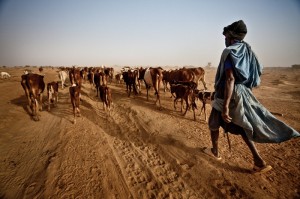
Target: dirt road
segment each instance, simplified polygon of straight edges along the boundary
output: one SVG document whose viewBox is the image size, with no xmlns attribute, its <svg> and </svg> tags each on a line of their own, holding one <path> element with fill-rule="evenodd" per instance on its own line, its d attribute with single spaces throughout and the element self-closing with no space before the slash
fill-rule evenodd
<svg viewBox="0 0 300 199">
<path fill-rule="evenodd" d="M 300 164 L 299 139 L 295 139 L 279 144 L 257 144 L 258 149 L 263 157 L 274 169 L 264 174 L 249 174 L 252 167 L 252 157 L 240 136 L 230 135 L 232 151 L 228 149 L 227 139 L 221 134 L 220 143 L 221 163 L 203 154 L 202 149 L 211 145 L 208 127 L 203 115 L 194 122 L 192 111 L 183 117 L 178 109 L 174 110 L 170 92 L 162 93 L 162 111 L 154 103 L 154 91 L 152 91 L 148 102 L 144 91 L 138 96 L 127 97 L 124 85 L 113 83 L 108 86 L 112 89 L 114 107 L 110 112 L 104 111 L 101 103 L 95 92 L 88 83 L 83 83 L 81 109 L 82 115 L 74 125 L 68 88 L 59 90 L 59 102 L 56 108 L 52 106 L 50 112 L 46 111 L 46 101 L 44 111 L 40 112 L 41 120 L 35 123 L 30 117 L 24 92 L 20 84 L 20 78 L 23 68 L 8 68 L 13 78 L 0 80 L 0 198 L 140 198 L 300 198 Z M 262 77 L 262 85 L 254 91 L 255 95 L 270 111 L 283 114 L 283 116 L 276 116 L 299 131 L 300 127 L 300 69 L 270 69 L 266 68 Z M 58 79 L 56 69 L 44 69 L 46 83 Z M 215 69 L 208 69 L 206 77 L 209 89 L 213 88 Z"/>
</svg>

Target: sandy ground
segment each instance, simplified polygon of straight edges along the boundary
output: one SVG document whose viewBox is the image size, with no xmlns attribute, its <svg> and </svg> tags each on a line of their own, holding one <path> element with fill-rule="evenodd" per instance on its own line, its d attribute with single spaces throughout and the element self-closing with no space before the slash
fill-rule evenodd
<svg viewBox="0 0 300 199">
<path fill-rule="evenodd" d="M 36 122 L 31 119 L 28 109 L 25 94 L 20 84 L 21 74 L 25 68 L 1 68 L 1 71 L 7 71 L 13 76 L 9 79 L 0 79 L 0 198 L 120 198 L 269 198 L 300 198 L 300 165 L 299 138 L 278 144 L 256 144 L 263 158 L 274 168 L 269 173 L 250 175 L 253 164 L 251 155 L 240 136 L 230 135 L 232 151 L 229 151 L 227 139 L 222 133 L 220 137 L 220 152 L 223 159 L 220 163 L 202 152 L 203 147 L 210 146 L 210 134 L 203 115 L 194 122 L 192 111 L 183 117 L 178 109 L 174 110 L 170 93 L 161 91 L 163 110 L 154 105 L 154 90 L 150 91 L 149 101 L 146 100 L 145 89 L 140 96 L 127 97 L 125 86 L 113 83 L 108 86 L 112 89 L 114 106 L 110 113 L 102 109 L 102 104 L 88 83 L 83 84 L 81 109 L 82 115 L 74 125 L 68 88 L 59 90 L 59 103 L 48 112 L 46 108 L 47 102 L 44 103 L 44 110 L 40 112 L 41 120 Z M 262 77 L 262 85 L 253 91 L 259 101 L 271 111 L 284 114 L 275 116 L 300 132 L 300 69 L 284 68 L 265 68 Z M 44 69 L 46 83 L 58 79 L 56 69 Z M 206 69 L 209 90 L 213 88 L 215 69 Z M 34 72 L 38 73 L 38 68 L 33 68 Z M 212 107 L 208 106 L 208 115 Z"/>
</svg>

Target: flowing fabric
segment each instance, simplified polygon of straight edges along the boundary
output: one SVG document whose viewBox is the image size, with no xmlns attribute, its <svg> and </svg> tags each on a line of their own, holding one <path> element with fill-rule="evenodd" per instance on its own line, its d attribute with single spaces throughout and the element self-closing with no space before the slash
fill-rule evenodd
<svg viewBox="0 0 300 199">
<path fill-rule="evenodd" d="M 215 87 L 217 93 L 221 82 L 221 78 L 225 75 L 224 66 L 224 62 L 228 56 L 230 56 L 234 66 L 234 72 L 236 76 L 234 89 L 229 107 L 233 123 L 243 128 L 250 140 L 261 143 L 279 143 L 290 139 L 294 137 L 299 137 L 300 135 L 298 132 L 275 117 L 256 99 L 251 90 L 254 87 L 258 86 L 260 83 L 260 76 L 262 71 L 262 67 L 259 63 L 255 55 L 248 44 L 244 42 L 240 42 L 228 47 L 223 51 L 220 63 L 217 72 L 215 82 L 216 82 Z M 218 111 L 222 112 L 224 99 L 215 98 L 212 105 Z"/>
</svg>

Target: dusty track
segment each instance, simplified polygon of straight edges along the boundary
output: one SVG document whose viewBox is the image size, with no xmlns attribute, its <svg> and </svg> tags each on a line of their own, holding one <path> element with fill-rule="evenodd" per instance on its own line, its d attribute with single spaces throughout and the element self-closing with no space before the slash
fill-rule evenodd
<svg viewBox="0 0 300 199">
<path fill-rule="evenodd" d="M 248 173 L 252 166 L 252 159 L 248 150 L 239 136 L 230 135 L 232 147 L 232 153 L 228 149 L 228 142 L 221 133 L 220 141 L 221 153 L 223 160 L 219 162 L 212 159 L 201 152 L 203 147 L 210 146 L 210 138 L 207 123 L 203 120 L 204 116 L 197 117 L 197 122 L 193 121 L 193 114 L 189 111 L 184 118 L 180 112 L 173 109 L 173 102 L 170 98 L 170 93 L 162 93 L 162 111 L 154 105 L 154 92 L 150 90 L 151 96 L 148 102 L 144 92 L 138 96 L 128 98 L 124 86 L 113 83 L 109 85 L 112 90 L 114 106 L 110 113 L 102 109 L 102 104 L 89 84 L 83 84 L 81 108 L 82 117 L 77 119 L 77 124 L 72 124 L 72 110 L 67 88 L 59 91 L 59 103 L 57 107 L 51 107 L 51 112 L 45 111 L 40 112 L 41 121 L 35 123 L 30 117 L 25 96 L 20 84 L 20 76 L 23 69 L 7 69 L 14 76 L 8 80 L 0 80 L 0 91 L 2 95 L 0 103 L 0 198 L 188 198 L 295 198 L 300 197 L 300 181 L 299 168 L 300 164 L 299 139 L 292 140 L 279 144 L 257 144 L 258 149 L 267 162 L 272 165 L 274 169 L 268 173 L 255 175 Z M 281 119 L 289 124 L 299 131 L 300 127 L 299 72 L 288 69 L 266 70 L 262 78 L 262 86 L 254 91 L 259 100 L 273 112 L 278 112 L 284 115 Z M 45 83 L 58 79 L 56 71 L 51 69 L 45 69 Z M 209 69 L 207 77 L 208 85 L 211 90 L 215 69 Z"/>
</svg>

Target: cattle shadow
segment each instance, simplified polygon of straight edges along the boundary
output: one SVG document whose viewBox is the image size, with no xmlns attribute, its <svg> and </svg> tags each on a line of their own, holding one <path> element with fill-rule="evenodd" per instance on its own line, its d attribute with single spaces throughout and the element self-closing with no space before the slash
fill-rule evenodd
<svg viewBox="0 0 300 199">
<path fill-rule="evenodd" d="M 10 103 L 23 108 L 23 109 L 31 118 L 32 120 L 32 111 L 30 109 L 26 95 L 22 95 L 17 98 L 10 100 Z"/>
<path fill-rule="evenodd" d="M 32 121 L 38 121 L 40 120 L 35 120 L 33 115 L 32 112 L 31 108 L 30 108 L 28 100 L 26 96 L 27 95 L 22 95 L 17 98 L 10 100 L 11 104 L 13 104 L 17 106 L 22 107 L 25 112 L 29 116 Z M 48 108 L 45 105 L 45 101 L 47 100 L 45 96 L 43 95 L 42 105 L 39 104 L 39 106 L 42 106 L 42 110 L 38 110 L 37 113 L 37 114 L 39 117 L 42 115 L 39 113 L 45 111 L 45 107 Z"/>
</svg>

